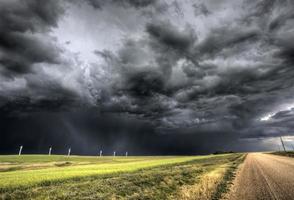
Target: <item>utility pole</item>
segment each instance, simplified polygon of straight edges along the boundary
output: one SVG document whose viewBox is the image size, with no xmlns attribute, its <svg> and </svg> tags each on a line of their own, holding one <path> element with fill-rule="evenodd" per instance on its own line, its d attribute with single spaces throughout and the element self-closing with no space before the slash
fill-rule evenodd
<svg viewBox="0 0 294 200">
<path fill-rule="evenodd" d="M 50 156 L 51 155 L 52 147 L 50 147 L 49 150 L 48 155 Z"/>
<path fill-rule="evenodd" d="M 20 146 L 19 151 L 19 156 L 20 156 L 22 152 L 23 146 Z"/>
<path fill-rule="evenodd" d="M 282 137 L 280 135 L 280 139 L 283 147 L 284 152 L 286 152 L 286 151 Z"/>
</svg>

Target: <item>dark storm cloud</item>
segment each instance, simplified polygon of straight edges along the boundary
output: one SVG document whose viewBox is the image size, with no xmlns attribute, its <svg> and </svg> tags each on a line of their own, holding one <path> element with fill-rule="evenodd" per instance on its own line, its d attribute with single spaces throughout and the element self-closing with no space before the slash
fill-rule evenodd
<svg viewBox="0 0 294 200">
<path fill-rule="evenodd" d="M 87 152 L 96 152 L 97 148 L 107 149 L 108 153 L 114 150 L 123 151 L 130 150 L 139 153 L 160 153 L 172 154 L 197 152 L 211 152 L 215 150 L 256 148 L 257 140 L 248 145 L 243 143 L 245 139 L 272 137 L 290 133 L 294 114 L 292 108 L 294 86 L 293 54 L 294 50 L 293 35 L 293 3 L 289 1 L 262 1 L 240 0 L 232 2 L 227 0 L 170 2 L 154 0 L 124 1 L 110 1 L 88 0 L 86 1 L 64 1 L 66 6 L 60 1 L 47 1 L 43 3 L 36 1 L 3 1 L 0 10 L 0 57 L 1 74 L 0 95 L 1 119 L 9 124 L 0 126 L 6 135 L 11 131 L 16 138 L 20 129 L 11 128 L 14 123 L 22 127 L 27 127 L 26 134 L 32 131 L 35 121 L 41 124 L 39 128 L 44 144 L 57 143 L 61 149 L 64 144 L 51 139 L 55 130 L 63 138 L 67 138 L 67 145 L 72 143 L 79 150 L 93 148 Z M 52 121 L 53 126 L 49 128 L 45 125 L 47 120 Z"/>
<path fill-rule="evenodd" d="M 274 31 L 280 28 L 288 22 L 286 21 L 288 21 L 294 18 L 294 14 L 290 12 L 285 14 L 284 13 L 280 15 L 277 17 L 272 21 L 271 22 L 269 26 L 269 29 L 272 31 Z"/>
<path fill-rule="evenodd" d="M 286 67 L 291 67 L 291 66 L 293 63 L 294 62 L 293 57 L 294 44 L 293 39 L 294 39 L 293 34 L 289 33 L 284 33 L 279 36 L 276 36 L 272 38 L 274 44 L 278 46 L 279 48 L 275 55 L 276 57 L 281 58 L 284 60 L 284 63 Z"/>
<path fill-rule="evenodd" d="M 195 16 L 199 16 L 202 15 L 206 16 L 210 14 L 211 13 L 208 9 L 206 5 L 203 3 L 195 3 L 194 5 L 193 3 L 194 11 Z"/>
<path fill-rule="evenodd" d="M 150 44 L 154 51 L 159 54 L 158 61 L 162 61 L 161 65 L 163 66 L 167 64 L 166 68 L 170 68 L 175 64 L 170 62 L 170 60 L 174 62 L 181 58 L 185 58 L 190 60 L 197 67 L 198 63 L 197 62 L 197 57 L 194 57 L 192 52 L 195 47 L 195 43 L 197 42 L 197 36 L 194 29 L 187 25 L 184 30 L 180 30 L 176 26 L 172 24 L 168 21 L 155 21 L 146 25 L 146 31 L 150 36 L 150 40 L 151 38 Z M 168 61 L 168 63 L 165 62 Z"/>
<path fill-rule="evenodd" d="M 109 1 L 97 0 L 87 0 L 88 3 L 96 9 L 102 9 L 105 4 L 114 4 L 122 6 L 132 6 L 136 8 L 140 8 L 148 6 L 156 3 L 157 0 L 113 0 Z"/>
<path fill-rule="evenodd" d="M 63 12 L 62 8 L 60 5 L 60 1 L 48 1 L 42 2 L 33 0 L 23 1 L 13 1 L 5 0 L 0 2 L 0 48 L 1 52 L 0 63 L 2 74 L 9 76 L 11 76 L 12 72 L 21 73 L 25 73 L 30 71 L 33 64 L 45 62 L 50 63 L 58 63 L 58 56 L 61 49 L 57 47 L 50 37 L 41 34 L 47 31 L 52 27 L 56 27 L 58 19 Z"/>
<path fill-rule="evenodd" d="M 38 38 L 34 36 L 24 34 L 16 32 L 9 32 L 7 35 L 3 34 L 1 37 L 1 47 L 4 52 L 0 59 L 1 67 L 5 70 L 12 71 L 18 73 L 25 73 L 30 71 L 33 64 L 36 63 L 40 63 L 45 62 L 55 64 L 59 63 L 58 59 L 59 53 L 61 50 L 53 44 L 48 43 L 48 41 L 44 41 L 44 38 Z M 8 76 L 12 74 L 9 72 L 4 72 L 4 74 Z"/>
<path fill-rule="evenodd" d="M 196 36 L 192 33 L 189 34 L 189 31 L 185 32 L 179 32 L 176 28 L 176 27 L 169 23 L 161 22 L 159 23 L 153 23 L 147 24 L 146 29 L 146 30 L 156 41 L 164 45 L 168 48 L 170 47 L 171 48 L 180 51 L 180 53 L 183 52 L 187 51 L 192 46 L 196 39 Z"/>
<path fill-rule="evenodd" d="M 224 71 L 220 69 L 222 63 L 206 64 L 202 62 L 206 60 L 223 57 L 224 59 L 238 53 L 242 54 L 248 48 L 257 43 L 264 43 L 264 36 L 261 30 L 257 28 L 245 28 L 226 26 L 211 30 L 202 41 L 199 41 L 194 31 L 188 27 L 183 31 L 176 27 L 168 21 L 153 21 L 146 24 L 146 32 L 149 36 L 148 40 L 138 41 L 126 42 L 124 47 L 119 50 L 118 58 L 111 57 L 112 63 L 117 68 L 124 66 L 120 74 L 121 78 L 125 81 L 120 82 L 120 88 L 132 96 L 129 101 L 133 102 L 136 112 L 141 114 L 148 113 L 148 104 L 153 105 L 157 105 L 156 109 L 161 112 L 161 115 L 155 114 L 158 112 L 153 112 L 153 117 L 161 119 L 158 122 L 173 127 L 181 126 L 180 123 L 187 123 L 192 126 L 225 118 L 232 121 L 233 126 L 240 127 L 241 124 L 246 124 L 255 123 L 256 117 L 259 113 L 250 108 L 259 108 L 258 100 L 270 98 L 270 94 L 265 93 L 261 94 L 264 90 L 275 91 L 284 88 L 289 80 L 281 80 L 280 77 L 274 77 L 277 70 L 277 66 L 271 66 L 258 62 L 242 66 L 237 62 Z M 134 62 L 134 56 L 139 59 L 145 57 L 140 57 L 138 52 L 142 52 L 142 44 L 147 45 L 148 49 L 148 56 L 151 52 L 155 54 L 153 64 L 144 66 L 144 70 L 136 68 L 138 63 Z M 179 86 L 170 81 L 176 66 L 180 60 L 184 60 L 180 67 L 182 68 L 182 77 L 187 80 Z M 156 94 L 162 95 L 163 99 L 175 99 L 174 105 L 164 110 L 160 110 L 162 103 L 156 102 L 158 98 L 150 98 Z M 150 99 L 147 101 L 143 100 L 144 104 L 138 104 L 137 98 L 143 97 Z M 225 105 L 221 110 L 214 107 L 222 104 Z M 195 114 L 201 110 L 202 114 Z M 228 98 L 231 94 L 234 98 Z M 126 106 L 124 110 L 129 112 Z M 253 95 L 251 100 L 249 95 Z M 132 107 L 128 109 L 134 111 Z M 110 59 L 109 55 L 106 59 Z M 132 69 L 136 70 L 126 71 Z"/>
<path fill-rule="evenodd" d="M 279 101 L 283 102 L 283 99 L 272 98 L 276 95 L 285 95 L 287 92 L 286 87 L 290 91 L 292 81 L 291 75 L 293 71 L 288 63 L 292 63 L 292 54 L 293 50 L 291 42 L 286 43 L 285 40 L 292 41 L 288 39 L 282 40 L 269 32 L 269 41 L 271 40 L 275 43 L 268 43 L 269 46 L 274 45 L 277 51 L 274 56 L 282 59 L 285 64 L 279 65 L 271 64 L 269 65 L 258 62 L 250 66 L 244 67 L 232 66 L 232 69 L 225 71 L 219 71 L 220 63 L 216 63 L 215 67 L 204 68 L 208 65 L 197 64 L 203 60 L 223 56 L 226 58 L 240 52 L 242 53 L 251 45 L 258 43 L 265 45 L 268 40 L 259 28 L 240 29 L 240 27 L 223 27 L 213 30 L 199 43 L 195 35 L 181 34 L 176 28 L 172 26 L 148 24 L 146 29 L 155 41 L 156 46 L 164 49 L 166 51 L 156 51 L 157 54 L 161 53 L 162 57 L 165 58 L 169 56 L 177 60 L 167 64 L 174 67 L 176 61 L 182 58 L 192 61 L 190 68 L 184 67 L 187 77 L 198 77 L 199 81 L 190 81 L 179 90 L 181 96 L 188 95 L 185 106 L 189 105 L 193 112 L 198 112 L 190 105 L 194 105 L 199 110 L 204 110 L 204 117 L 210 112 L 212 113 L 208 118 L 208 122 L 219 115 L 227 115 L 227 119 L 231 120 L 237 131 L 239 127 L 254 126 L 260 115 L 271 109 L 260 109 L 263 104 L 259 102 L 265 102 L 270 105 Z M 213 98 L 216 100 L 211 101 L 207 100 L 213 97 L 223 96 L 224 95 L 236 95 L 237 102 L 228 100 L 225 101 L 227 105 L 221 110 L 215 110 L 215 106 L 220 103 L 219 98 Z M 205 107 L 201 107 L 201 103 L 197 100 L 200 96 L 208 102 Z M 270 8 L 263 7 L 260 3 L 258 12 L 265 9 L 262 13 L 270 12 Z M 266 134 L 266 130 L 271 131 L 271 127 L 263 127 L 261 124 L 259 130 L 263 129 Z M 190 121 L 191 115 L 186 119 L 182 115 L 183 123 Z M 200 116 L 194 124 L 201 123 L 201 114 Z M 275 19 L 269 25 L 271 31 L 273 26 Z M 274 25 L 280 28 L 286 25 L 281 19 L 281 27 Z M 280 124 L 275 126 L 283 126 L 283 120 L 282 119 Z M 169 53 L 169 49 L 176 50 Z M 285 39 L 290 36 L 284 35 Z M 167 95 L 174 95 L 172 92 Z M 232 52 L 227 50 L 232 48 Z M 175 120 L 181 121 L 177 117 Z M 190 100 L 197 101 L 192 103 Z M 207 74 L 211 75 L 209 79 Z M 168 93 L 161 93 L 166 95 Z"/>
<path fill-rule="evenodd" d="M 218 29 L 212 30 L 210 35 L 199 45 L 199 52 L 203 57 L 203 55 L 214 56 L 221 51 L 226 48 L 231 48 L 237 45 L 242 45 L 242 43 L 255 41 L 257 40 L 259 35 L 259 31 L 257 30 L 246 30 L 230 29 L 230 27 L 223 27 Z"/>
<path fill-rule="evenodd" d="M 56 112 L 64 110 L 70 110 L 74 107 L 79 107 L 81 99 L 77 99 L 77 93 L 72 90 L 64 88 L 59 83 L 49 79 L 45 75 L 44 77 L 40 76 L 37 78 L 28 75 L 27 79 L 25 89 L 21 89 L 11 92 L 7 91 L 1 93 L 0 104 L 0 111 L 3 115 L 5 113 L 10 116 L 10 115 L 14 116 L 43 111 L 52 112 Z"/>
<path fill-rule="evenodd" d="M 155 131 L 151 125 L 141 120 L 131 117 L 125 117 L 115 114 L 103 114 L 97 115 L 96 110 L 85 110 L 68 113 L 66 112 L 52 113 L 36 113 L 32 115 L 15 118 L 4 117 L 0 115 L 0 119 L 6 122 L 6 125 L 0 124 L 1 131 L 9 132 L 11 136 L 3 135 L 0 142 L 0 150 L 4 153 L 14 153 L 19 146 L 23 144 L 24 148 L 23 153 L 47 153 L 50 146 L 53 146 L 53 153 L 64 154 L 67 152 L 67 148 L 72 147 L 72 154 L 85 154 L 98 155 L 99 150 L 102 149 L 104 155 L 112 155 L 113 151 L 117 151 L 117 155 L 124 155 L 125 151 L 129 151 L 129 155 L 175 155 L 197 153 L 212 153 L 216 150 L 230 150 L 232 147 L 224 147 L 222 143 L 231 143 L 230 139 L 225 137 L 221 138 L 217 137 L 222 132 L 203 132 L 196 129 L 186 129 L 182 130 L 180 135 L 176 132 L 169 132 L 168 137 Z M 22 130 L 22 134 L 19 134 L 19 130 Z M 197 135 L 194 135 L 195 131 L 197 131 Z M 48 120 L 51 122 L 49 125 Z"/>
<path fill-rule="evenodd" d="M 57 27 L 59 18 L 64 14 L 63 6 L 61 1 L 48 1 L 42 2 L 33 0 L 23 1 L 19 0 L 11 1 L 0 1 L 0 76 L 2 80 L 0 97 L 2 97 L 0 101 L 1 105 L 1 112 L 9 113 L 18 113 L 45 110 L 57 110 L 64 107 L 69 107 L 76 95 L 76 93 L 69 89 L 63 87 L 60 82 L 44 73 L 44 66 L 63 64 L 60 55 L 63 51 L 56 39 L 48 34 L 52 28 Z M 17 86 L 22 89 L 9 89 Z M 32 68 L 36 65 L 38 65 L 35 70 Z M 17 84 L 15 80 L 20 80 Z M 63 65 L 58 67 L 65 68 Z"/>
<path fill-rule="evenodd" d="M 158 72 L 140 72 L 129 76 L 126 82 L 126 89 L 132 93 L 133 95 L 140 96 L 149 96 L 155 93 L 157 93 L 162 92 L 163 88 L 163 79 L 161 76 L 163 75 L 156 73 Z"/>
</svg>

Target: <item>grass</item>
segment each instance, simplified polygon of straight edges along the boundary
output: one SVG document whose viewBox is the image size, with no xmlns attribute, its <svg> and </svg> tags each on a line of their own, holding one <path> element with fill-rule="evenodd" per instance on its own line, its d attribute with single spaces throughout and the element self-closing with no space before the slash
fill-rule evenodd
<svg viewBox="0 0 294 200">
<path fill-rule="evenodd" d="M 44 155 L 24 155 L 20 156 L 15 155 L 11 156 L 0 156 L 0 172 L 9 171 L 21 170 L 26 169 L 39 169 L 60 166 L 74 166 L 78 165 L 101 164 L 124 163 L 143 160 L 157 160 L 163 158 L 170 158 L 168 157 L 127 157 L 129 158 L 121 157 L 104 157 L 100 158 L 92 156 L 69 156 L 71 157 L 60 155 L 54 155 L 50 156 Z"/>
<path fill-rule="evenodd" d="M 15 156 L 0 156 L 0 165 L 11 165 L 19 167 L 5 172 L 0 172 L 0 198 L 5 199 L 188 199 L 218 199 L 217 193 L 221 193 L 218 189 L 226 174 L 238 161 L 242 156 L 242 154 L 227 154 L 225 155 L 195 156 L 178 157 L 174 156 L 170 157 L 115 157 L 105 157 L 101 158 L 93 157 L 81 157 L 77 156 L 73 157 L 55 156 L 21 156 L 22 158 Z M 27 167 L 21 168 L 24 164 Z M 42 165 L 41 170 L 38 165 Z M 37 166 L 36 170 L 33 166 Z"/>
<path fill-rule="evenodd" d="M 0 188 L 10 188 L 22 186 L 26 186 L 41 183 L 49 183 L 47 182 L 62 180 L 70 178 L 74 178 L 104 174 L 108 174 L 122 172 L 129 172 L 144 168 L 153 167 L 162 165 L 166 164 L 170 164 L 184 162 L 194 159 L 199 159 L 199 157 L 160 157 L 162 158 L 154 157 L 148 157 L 143 159 L 142 157 L 132 158 L 133 157 L 125 158 L 115 158 L 111 157 L 95 158 L 91 157 L 87 158 L 79 157 L 65 158 L 66 162 L 62 162 L 60 157 L 50 158 L 34 158 L 34 156 L 24 156 L 20 162 L 27 163 L 25 170 L 10 170 L 7 172 L 2 172 L 0 179 Z M 43 165 L 37 164 L 34 162 L 41 160 L 42 163 L 46 159 L 51 161 L 50 165 Z M 17 158 L 14 159 L 13 162 L 17 162 Z M 40 166 L 45 168 L 40 169 L 39 170 Z M 51 162 L 57 160 L 58 162 Z M 48 155 L 43 157 L 49 157 Z"/>
<path fill-rule="evenodd" d="M 247 154 L 244 155 L 236 159 L 230 164 L 225 172 L 223 177 L 220 182 L 217 186 L 216 191 L 213 196 L 213 199 L 221 199 L 222 197 L 222 195 L 226 194 L 229 190 L 231 185 L 232 185 L 234 179 L 236 175 L 236 172 L 240 164 L 244 162 L 245 159 Z"/>
<path fill-rule="evenodd" d="M 272 152 L 271 154 L 283 156 L 294 157 L 294 151 L 288 151 L 284 152 L 281 151 L 277 152 Z"/>
</svg>

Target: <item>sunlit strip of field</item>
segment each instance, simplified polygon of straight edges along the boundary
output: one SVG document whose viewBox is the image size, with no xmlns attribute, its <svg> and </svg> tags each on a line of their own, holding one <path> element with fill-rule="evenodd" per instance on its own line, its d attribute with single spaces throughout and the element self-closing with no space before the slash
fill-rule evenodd
<svg viewBox="0 0 294 200">
<path fill-rule="evenodd" d="M 212 156 L 188 156 L 184 157 L 130 157 L 126 158 L 120 157 L 115 158 L 105 157 L 101 158 L 89 157 L 85 158 L 81 157 L 74 157 L 70 158 L 74 165 L 70 166 L 53 166 L 42 169 L 32 169 L 34 168 L 4 172 L 0 172 L 0 187 L 1 189 L 18 187 L 32 185 L 40 183 L 45 183 L 67 179 L 88 176 L 101 175 L 124 172 L 129 172 L 145 168 L 178 163 L 185 162 L 198 159 L 208 158 Z M 0 161 L 2 161 L 3 165 L 7 165 L 7 162 L 14 163 L 22 162 L 34 164 L 41 161 L 53 162 L 57 160 L 61 161 L 59 157 L 52 158 L 44 155 L 43 158 L 39 156 L 31 156 L 20 158 L 16 157 L 12 158 L 1 156 Z M 84 162 L 91 162 L 88 164 L 82 163 Z M 69 158 L 63 158 L 68 161 Z"/>
<path fill-rule="evenodd" d="M 4 188 L 0 187 L 0 199 L 73 199 L 110 199 L 173 199 L 200 200 L 221 199 L 223 194 L 227 192 L 229 184 L 234 176 L 234 172 L 239 164 L 244 160 L 245 154 L 231 154 L 204 156 L 182 157 L 108 157 L 101 158 L 93 157 L 70 157 L 58 156 L 54 157 L 38 156 L 27 156 L 22 158 L 14 157 L 0 157 L 0 159 L 3 165 L 17 165 L 21 166 L 25 165 L 31 169 L 16 169 L 11 177 L 7 176 L 2 177 L 1 174 L 7 174 L 7 172 L 0 172 L 0 176 L 1 182 L 5 182 L 9 178 L 14 178 L 19 176 L 24 172 L 38 173 L 37 182 L 26 184 L 19 184 L 16 179 L 14 185 L 6 185 Z M 72 178 L 62 178 L 63 174 L 54 172 L 57 167 L 53 167 L 52 163 L 58 164 L 63 171 L 67 171 L 79 175 Z M 34 170 L 35 165 L 51 164 L 42 170 Z M 50 176 L 51 172 L 56 175 L 56 179 L 52 179 L 43 181 L 43 177 Z M 84 171 L 92 171 L 94 175 L 83 175 Z M 66 162 L 72 165 L 65 167 L 59 164 Z M 39 171 L 48 173 L 43 176 Z M 117 173 L 117 166 L 121 171 Z M 23 178 L 30 178 L 26 174 Z M 108 170 L 109 174 L 104 172 Z"/>
</svg>

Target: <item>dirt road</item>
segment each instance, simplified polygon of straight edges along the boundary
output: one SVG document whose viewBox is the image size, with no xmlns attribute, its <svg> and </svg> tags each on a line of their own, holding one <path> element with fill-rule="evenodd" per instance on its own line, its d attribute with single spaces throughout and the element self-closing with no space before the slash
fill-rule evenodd
<svg viewBox="0 0 294 200">
<path fill-rule="evenodd" d="M 233 200 L 270 200 L 274 199 L 279 200 L 294 200 L 294 158 L 285 157 L 259 153 L 252 153 L 247 155 L 247 157 L 243 165 L 237 175 L 233 185 L 226 199 Z"/>
</svg>

